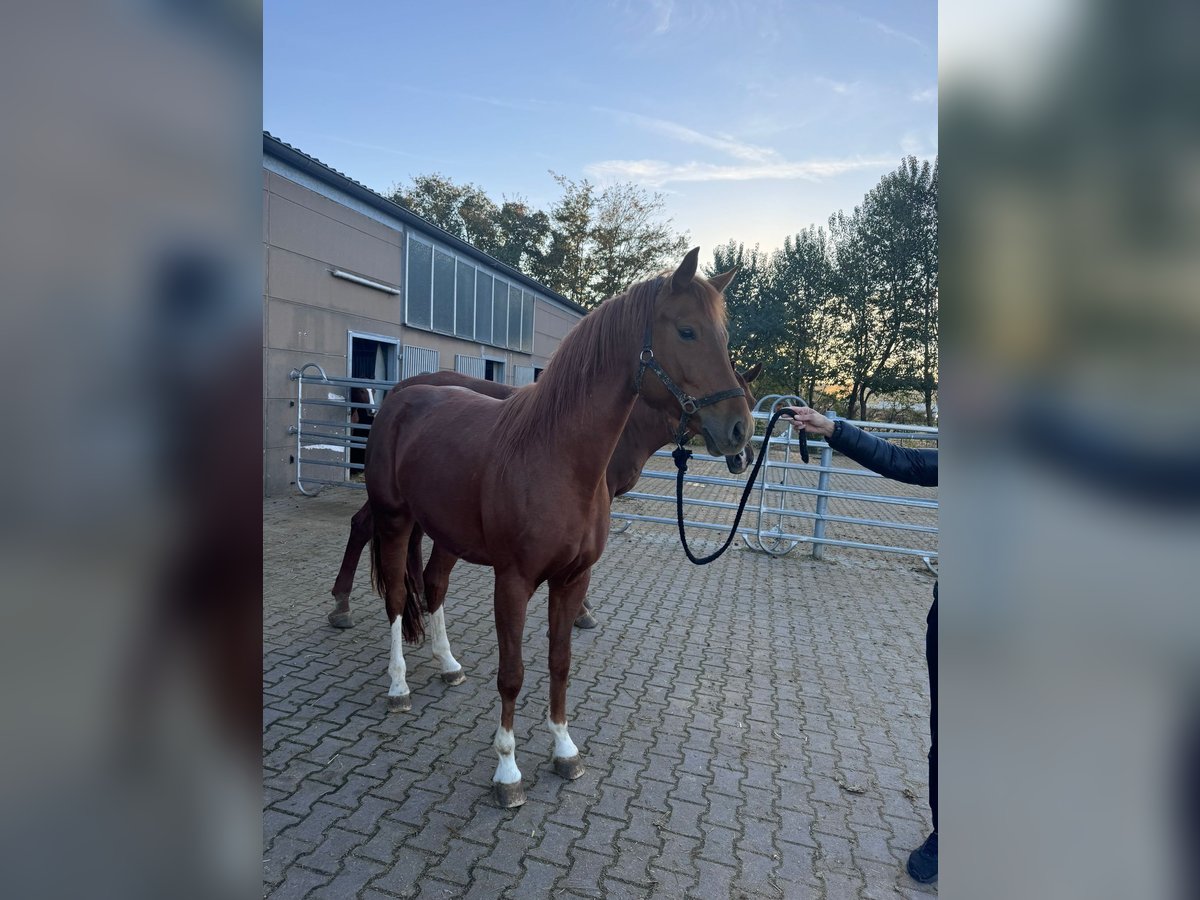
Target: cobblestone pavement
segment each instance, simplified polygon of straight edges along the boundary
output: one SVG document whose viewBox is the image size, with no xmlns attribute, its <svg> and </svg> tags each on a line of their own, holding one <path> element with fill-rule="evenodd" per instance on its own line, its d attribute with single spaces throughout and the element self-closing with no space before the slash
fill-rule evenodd
<svg viewBox="0 0 1200 900">
<path fill-rule="evenodd" d="M 497 761 L 490 745 L 499 715 L 489 569 L 459 563 L 446 605 L 449 637 L 469 679 L 456 687 L 439 680 L 428 645 L 406 650 L 413 711 L 386 713 L 388 630 L 382 603 L 370 590 L 367 560 L 360 568 L 352 601 L 359 624 L 348 632 L 331 629 L 324 621 L 350 518 L 366 494 L 335 488 L 317 497 L 267 500 L 264 505 L 264 894 L 273 898 L 498 897 L 826 898 L 918 896 L 930 892 L 905 876 L 902 862 L 929 830 L 926 765 L 928 706 L 922 635 L 933 579 L 920 559 L 830 548 L 819 562 L 802 547 L 778 560 L 738 546 L 709 567 L 689 565 L 670 527 L 639 524 L 612 538 L 592 577 L 591 595 L 601 626 L 575 635 L 569 705 L 571 732 L 588 768 L 583 778 L 567 783 L 553 773 L 544 721 L 548 700 L 545 590 L 531 600 L 525 643 L 526 674 L 515 727 L 528 803 L 506 812 L 490 805 L 489 783 Z M 699 553 L 715 547 L 714 533 L 701 531 L 692 542 Z"/>
</svg>

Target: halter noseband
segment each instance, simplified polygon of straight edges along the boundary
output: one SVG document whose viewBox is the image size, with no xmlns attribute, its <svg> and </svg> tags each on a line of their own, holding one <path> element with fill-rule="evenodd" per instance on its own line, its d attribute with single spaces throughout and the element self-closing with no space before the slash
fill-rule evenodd
<svg viewBox="0 0 1200 900">
<path fill-rule="evenodd" d="M 683 391 L 666 372 L 656 360 L 652 347 L 652 324 L 648 323 L 645 330 L 643 347 L 639 355 L 639 367 L 635 383 L 635 393 L 640 394 L 644 372 L 648 369 L 654 373 L 680 404 L 682 412 L 675 440 L 681 449 L 688 437 L 687 425 L 691 417 L 700 409 L 728 399 L 745 396 L 745 390 L 740 387 L 719 391 L 698 399 Z"/>
</svg>

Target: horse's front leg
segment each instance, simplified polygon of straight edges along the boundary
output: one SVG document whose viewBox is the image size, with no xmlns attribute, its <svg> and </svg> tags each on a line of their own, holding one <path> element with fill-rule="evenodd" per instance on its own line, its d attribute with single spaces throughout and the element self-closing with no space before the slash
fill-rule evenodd
<svg viewBox="0 0 1200 900">
<path fill-rule="evenodd" d="M 590 568 L 568 579 L 550 582 L 549 601 L 549 627 L 550 713 L 547 725 L 554 739 L 553 761 L 556 773 L 569 780 L 577 779 L 585 772 L 577 747 L 568 734 L 566 707 L 566 692 L 570 668 L 572 627 L 580 613 L 590 580 Z"/>
<path fill-rule="evenodd" d="M 515 761 L 516 740 L 513 730 L 516 700 L 522 685 L 524 672 L 521 646 L 528 602 L 533 589 L 523 578 L 497 573 L 495 588 L 495 619 L 498 639 L 499 661 L 497 684 L 501 699 L 501 720 L 494 739 L 494 748 L 498 756 L 498 765 L 493 778 L 493 792 L 496 804 L 502 808 L 518 807 L 525 802 L 521 773 Z"/>
<path fill-rule="evenodd" d="M 452 654 L 445 625 L 444 606 L 450 574 L 458 558 L 435 544 L 424 570 L 423 577 L 427 608 L 430 614 L 432 655 L 439 668 L 442 680 L 447 684 L 454 685 L 462 683 L 466 677 L 462 667 Z"/>
</svg>

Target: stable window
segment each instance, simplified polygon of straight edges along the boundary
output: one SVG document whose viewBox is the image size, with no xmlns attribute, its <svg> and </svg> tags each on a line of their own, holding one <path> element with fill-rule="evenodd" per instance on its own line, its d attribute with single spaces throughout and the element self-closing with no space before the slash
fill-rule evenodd
<svg viewBox="0 0 1200 900">
<path fill-rule="evenodd" d="M 485 379 L 494 382 L 505 383 L 505 362 L 492 359 L 485 359 Z"/>
<path fill-rule="evenodd" d="M 529 291 L 524 291 L 522 295 L 522 318 L 520 348 L 524 353 L 532 353 L 534 320 L 534 297 Z"/>
<path fill-rule="evenodd" d="M 434 252 L 432 330 L 448 333 L 454 333 L 455 302 L 455 260 L 453 256 L 435 248 Z"/>
<path fill-rule="evenodd" d="M 501 347 L 507 346 L 508 311 L 508 284 L 496 278 L 494 282 L 493 305 L 493 327 L 492 344 Z"/>
<path fill-rule="evenodd" d="M 432 275 L 433 247 L 410 236 L 408 243 L 406 306 L 405 322 L 410 325 L 427 329 L 431 327 L 432 319 Z"/>
<path fill-rule="evenodd" d="M 477 273 L 475 288 L 475 340 L 490 344 L 492 340 L 492 313 L 493 277 L 481 270 Z"/>
<path fill-rule="evenodd" d="M 519 349 L 521 338 L 521 325 L 522 291 L 513 284 L 509 289 L 508 304 L 508 325 L 507 346 L 512 349 Z"/>
<path fill-rule="evenodd" d="M 471 339 L 474 333 L 475 284 L 476 274 L 475 267 L 460 260 L 457 263 L 457 276 L 455 326 L 455 334 L 460 337 Z"/>
</svg>

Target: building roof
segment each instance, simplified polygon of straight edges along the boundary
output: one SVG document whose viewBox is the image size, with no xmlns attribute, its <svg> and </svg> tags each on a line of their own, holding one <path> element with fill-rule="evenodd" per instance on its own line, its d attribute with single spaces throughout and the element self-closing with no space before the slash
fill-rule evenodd
<svg viewBox="0 0 1200 900">
<path fill-rule="evenodd" d="M 310 156 L 264 130 L 263 135 L 263 152 L 299 170 L 418 231 L 425 233 L 462 254 L 475 259 L 496 270 L 506 277 L 527 287 L 581 315 L 587 314 L 586 309 L 516 269 L 455 236 L 403 206 L 392 201 L 316 158 Z"/>
</svg>

